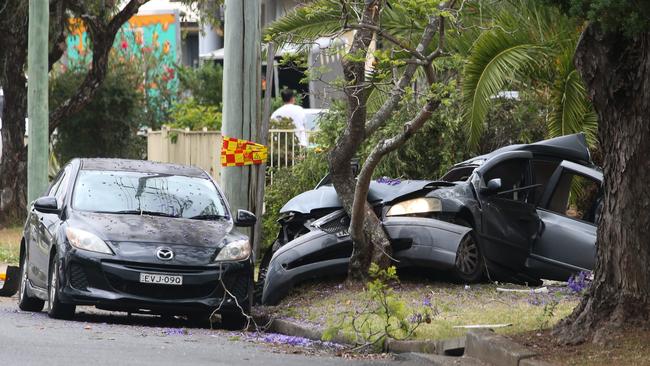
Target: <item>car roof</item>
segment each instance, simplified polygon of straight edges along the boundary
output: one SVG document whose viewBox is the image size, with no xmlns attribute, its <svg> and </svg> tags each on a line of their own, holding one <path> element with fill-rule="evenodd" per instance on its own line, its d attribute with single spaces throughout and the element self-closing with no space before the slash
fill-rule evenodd
<svg viewBox="0 0 650 366">
<path fill-rule="evenodd" d="M 120 171 L 126 171 L 159 174 L 166 174 L 206 178 L 207 174 L 199 168 L 191 166 L 142 160 L 121 159 L 107 158 L 84 158 L 80 159 L 80 170 Z"/>
<path fill-rule="evenodd" d="M 537 156 L 547 156 L 575 162 L 587 166 L 593 166 L 588 147 L 584 133 L 575 134 L 562 136 L 529 144 L 516 144 L 503 147 L 493 151 L 487 154 L 475 157 L 458 164 L 455 166 L 468 165 L 480 165 L 479 161 L 484 161 L 504 152 L 511 151 L 530 151 Z"/>
</svg>

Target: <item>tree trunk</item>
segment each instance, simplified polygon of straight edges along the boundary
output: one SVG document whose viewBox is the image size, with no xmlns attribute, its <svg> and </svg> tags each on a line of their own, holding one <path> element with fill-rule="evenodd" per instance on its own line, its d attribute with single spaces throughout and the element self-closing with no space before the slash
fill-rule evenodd
<svg viewBox="0 0 650 366">
<path fill-rule="evenodd" d="M 0 43 L 4 48 L 2 57 L 6 68 L 0 80 L 4 93 L 4 102 L 2 118 L 2 159 L 0 163 L 0 227 L 14 225 L 24 219 L 26 214 L 27 178 L 26 172 L 27 150 L 24 144 L 27 88 L 25 75 L 23 70 L 26 63 L 27 51 L 27 33 L 25 28 L 23 37 L 11 33 L 0 36 Z"/>
<path fill-rule="evenodd" d="M 650 34 L 645 33 L 629 38 L 620 34 L 603 32 L 598 25 L 590 24 L 584 32 L 576 50 L 575 63 L 586 84 L 600 121 L 599 130 L 600 145 L 604 153 L 604 205 L 598 230 L 597 249 L 597 260 L 593 284 L 574 312 L 557 327 L 556 333 L 564 343 L 577 343 L 589 340 L 600 343 L 611 330 L 621 326 L 649 325 L 650 313 L 650 195 L 648 184 L 650 177 L 650 121 L 647 116 L 650 106 Z"/>
<path fill-rule="evenodd" d="M 352 57 L 344 57 L 342 63 L 346 85 L 344 89 L 348 106 L 348 118 L 346 128 L 330 154 L 329 161 L 332 182 L 347 214 L 351 214 L 354 200 L 355 188 L 355 178 L 351 166 L 351 162 L 365 138 L 365 132 L 367 117 L 366 101 L 371 87 L 365 77 L 365 58 L 374 35 L 374 31 L 367 29 L 358 29 L 355 34 L 348 54 Z M 376 238 L 383 236 L 386 242 L 388 240 L 379 219 L 367 204 L 364 218 L 364 235 L 352 232 L 353 249 L 348 272 L 348 281 L 364 281 L 367 277 L 367 271 L 373 257 L 373 243 L 381 243 L 381 239 Z M 381 5 L 381 0 L 366 1 L 362 18 L 362 24 L 374 25 L 378 22 Z"/>
</svg>

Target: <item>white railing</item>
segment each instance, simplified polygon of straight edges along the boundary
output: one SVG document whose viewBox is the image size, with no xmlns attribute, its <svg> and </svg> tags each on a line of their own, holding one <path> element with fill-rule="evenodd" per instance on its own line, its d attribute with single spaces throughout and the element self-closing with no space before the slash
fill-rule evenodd
<svg viewBox="0 0 650 366">
<path fill-rule="evenodd" d="M 308 147 L 300 145 L 298 138 L 296 135 L 296 130 L 290 129 L 271 129 L 269 132 L 269 141 L 268 152 L 269 156 L 267 162 L 270 169 L 269 174 L 270 182 L 272 183 L 275 168 L 291 167 L 298 162 L 304 157 Z M 308 137 L 308 141 L 312 142 L 312 136 L 316 131 L 305 131 Z"/>
</svg>

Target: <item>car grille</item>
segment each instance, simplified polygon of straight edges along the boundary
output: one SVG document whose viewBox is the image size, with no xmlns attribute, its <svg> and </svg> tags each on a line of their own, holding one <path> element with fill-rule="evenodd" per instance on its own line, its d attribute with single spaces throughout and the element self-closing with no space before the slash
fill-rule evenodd
<svg viewBox="0 0 650 366">
<path fill-rule="evenodd" d="M 80 265 L 76 263 L 72 263 L 70 267 L 69 275 L 70 275 L 69 281 L 71 286 L 77 290 L 86 291 L 89 286 L 87 277 L 84 268 Z"/>
<path fill-rule="evenodd" d="M 321 230 L 329 234 L 343 233 L 347 233 L 348 229 L 349 229 L 350 221 L 347 215 L 344 216 L 328 222 L 320 226 Z"/>
<path fill-rule="evenodd" d="M 221 293 L 221 287 L 218 281 L 214 281 L 198 285 L 189 285 L 175 286 L 152 284 L 148 284 L 132 281 L 125 280 L 110 273 L 105 273 L 110 284 L 115 290 L 127 294 L 143 297 L 166 300 L 191 299 L 209 297 L 217 288 Z"/>
</svg>

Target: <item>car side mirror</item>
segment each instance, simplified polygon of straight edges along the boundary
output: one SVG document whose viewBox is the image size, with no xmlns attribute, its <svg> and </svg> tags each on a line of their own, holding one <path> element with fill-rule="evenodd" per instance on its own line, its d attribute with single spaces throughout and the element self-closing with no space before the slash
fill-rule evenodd
<svg viewBox="0 0 650 366">
<path fill-rule="evenodd" d="M 483 189 L 483 193 L 490 195 L 492 194 L 496 194 L 502 187 L 502 183 L 501 178 L 496 178 L 489 180 L 487 184 L 487 187 Z"/>
<path fill-rule="evenodd" d="M 60 210 L 58 206 L 57 198 L 50 196 L 45 196 L 37 199 L 34 203 L 34 209 L 39 212 L 46 213 L 59 214 Z"/>
<path fill-rule="evenodd" d="M 237 215 L 234 221 L 235 226 L 244 227 L 251 227 L 255 225 L 257 221 L 257 219 L 255 215 L 249 211 L 240 209 L 238 210 L 237 211 Z"/>
</svg>

